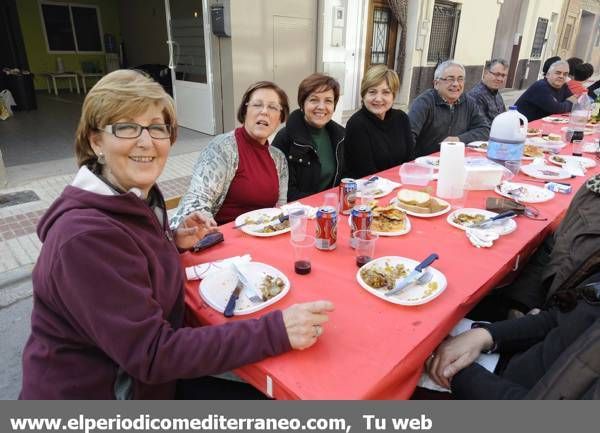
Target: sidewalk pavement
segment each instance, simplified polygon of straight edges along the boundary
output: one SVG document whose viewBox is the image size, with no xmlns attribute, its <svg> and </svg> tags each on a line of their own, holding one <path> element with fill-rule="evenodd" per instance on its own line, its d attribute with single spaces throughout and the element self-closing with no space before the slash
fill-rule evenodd
<svg viewBox="0 0 600 433">
<path fill-rule="evenodd" d="M 26 182 L 14 187 L 0 190 L 0 194 L 6 194 L 27 191 L 32 191 L 40 199 L 34 201 L 4 207 L 0 207 L 0 309 L 30 295 L 30 290 L 17 289 L 18 283 L 30 277 L 31 272 L 40 252 L 41 244 L 36 233 L 36 227 L 40 218 L 67 185 L 71 183 L 76 172 L 66 175 L 57 175 Z M 193 167 L 200 152 L 193 152 L 170 157 L 162 174 L 159 179 L 158 184 L 166 199 L 182 195 L 188 187 Z"/>
</svg>

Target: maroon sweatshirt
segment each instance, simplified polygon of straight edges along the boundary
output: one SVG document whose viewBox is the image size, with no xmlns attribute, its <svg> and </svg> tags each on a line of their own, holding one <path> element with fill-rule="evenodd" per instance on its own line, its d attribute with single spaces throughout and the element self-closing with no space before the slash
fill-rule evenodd
<svg viewBox="0 0 600 433">
<path fill-rule="evenodd" d="M 173 398 L 176 379 L 197 377 L 223 372 L 291 349 L 280 312 L 276 311 L 258 319 L 198 328 L 183 328 L 183 274 L 165 217 L 160 221 L 149 206 L 131 192 L 119 195 L 104 195 L 69 185 L 40 221 L 37 232 L 44 246 L 33 272 L 34 303 L 31 323 L 32 331 L 23 353 L 23 383 L 20 397 L 24 399 L 54 399 Z"/>
</svg>

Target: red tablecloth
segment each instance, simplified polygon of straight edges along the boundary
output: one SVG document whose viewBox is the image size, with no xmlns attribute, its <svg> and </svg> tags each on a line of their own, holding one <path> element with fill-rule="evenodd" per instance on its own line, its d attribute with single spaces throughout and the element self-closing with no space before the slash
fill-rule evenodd
<svg viewBox="0 0 600 433">
<path fill-rule="evenodd" d="M 355 278 L 357 270 L 354 259 L 354 251 L 348 245 L 349 228 L 345 218 L 341 216 L 338 226 L 338 245 L 335 251 L 315 251 L 311 273 L 303 277 L 294 273 L 292 253 L 288 235 L 266 238 L 251 237 L 227 225 L 222 228 L 226 241 L 202 253 L 181 255 L 183 267 L 250 252 L 253 260 L 270 264 L 284 272 L 290 279 L 292 288 L 288 295 L 275 305 L 253 315 L 227 319 L 203 303 L 198 294 L 198 281 L 189 281 L 185 289 L 190 321 L 195 324 L 220 324 L 228 321 L 257 317 L 274 308 L 283 309 L 295 303 L 323 299 L 332 300 L 336 307 L 324 329 L 323 335 L 314 346 L 304 351 L 295 351 L 237 369 L 236 373 L 262 391 L 278 399 L 389 399 L 410 397 L 421 373 L 424 361 L 449 331 L 490 289 L 523 264 L 524 260 L 560 221 L 574 194 L 586 178 L 570 179 L 574 191 L 570 195 L 557 194 L 554 200 L 536 205 L 548 221 L 536 221 L 522 217 L 517 218 L 517 231 L 499 239 L 491 249 L 478 249 L 472 246 L 463 232 L 449 225 L 445 215 L 429 219 L 410 217 L 412 230 L 402 237 L 379 237 L 376 256 L 397 255 L 419 260 L 436 251 L 441 258 L 433 265 L 447 276 L 448 288 L 436 299 L 421 306 L 407 307 L 389 303 L 372 295 L 361 288 Z M 491 191 L 470 191 L 467 202 L 468 207 L 485 208 L 485 197 L 497 195 Z M 399 182 L 398 168 L 393 168 L 379 174 Z M 301 201 L 318 207 L 322 201 L 322 193 Z M 545 131 L 559 131 L 562 125 L 545 125 Z M 562 153 L 571 153 L 569 145 Z M 596 167 L 587 174 L 599 172 Z M 525 176 L 519 175 L 517 180 L 525 180 Z M 539 120 L 530 126 L 540 126 Z"/>
</svg>

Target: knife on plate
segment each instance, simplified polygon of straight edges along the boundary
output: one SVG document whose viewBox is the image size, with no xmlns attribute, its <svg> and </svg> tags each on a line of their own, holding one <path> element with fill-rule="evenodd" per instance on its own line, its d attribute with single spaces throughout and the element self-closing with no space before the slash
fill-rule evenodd
<svg viewBox="0 0 600 433">
<path fill-rule="evenodd" d="M 264 300 L 261 292 L 259 292 L 256 288 L 245 276 L 240 270 L 238 266 L 233 262 L 231 264 L 232 269 L 233 269 L 242 285 L 243 290 L 244 290 L 246 295 L 252 302 L 257 303 L 263 302 Z"/>
<path fill-rule="evenodd" d="M 472 224 L 473 225 L 468 226 L 468 228 L 482 228 L 487 225 L 496 221 L 517 216 L 517 215 L 516 211 L 510 210 L 501 213 L 493 217 L 489 218 L 486 219 L 480 222 Z"/>
<path fill-rule="evenodd" d="M 281 222 L 283 222 L 289 219 L 289 215 L 284 215 L 283 213 L 276 216 L 275 216 L 268 220 L 263 223 L 258 223 L 245 222 L 238 225 L 234 225 L 233 227 L 234 229 L 238 229 L 244 226 L 252 226 L 264 228 L 264 227 Z"/>
<path fill-rule="evenodd" d="M 396 281 L 393 289 L 385 293 L 385 296 L 391 296 L 396 294 L 403 290 L 406 287 L 414 282 L 422 275 L 426 268 L 439 258 L 438 254 L 432 253 L 424 260 L 415 267 L 414 270 L 409 273 L 409 275 L 402 279 Z"/>
<path fill-rule="evenodd" d="M 233 317 L 234 313 L 236 302 L 239 297 L 239 295 L 244 286 L 243 286 L 242 282 L 238 278 L 235 288 L 230 296 L 223 313 L 225 317 Z"/>
</svg>

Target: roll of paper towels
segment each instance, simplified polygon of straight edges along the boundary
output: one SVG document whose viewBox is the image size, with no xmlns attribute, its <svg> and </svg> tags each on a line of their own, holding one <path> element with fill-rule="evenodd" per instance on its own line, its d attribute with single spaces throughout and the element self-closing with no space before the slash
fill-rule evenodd
<svg viewBox="0 0 600 433">
<path fill-rule="evenodd" d="M 462 197 L 464 188 L 466 174 L 465 163 L 465 145 L 461 142 L 442 142 L 441 147 L 439 167 L 439 174 L 437 188 L 437 196 L 441 198 L 453 199 Z"/>
</svg>

